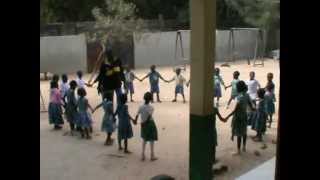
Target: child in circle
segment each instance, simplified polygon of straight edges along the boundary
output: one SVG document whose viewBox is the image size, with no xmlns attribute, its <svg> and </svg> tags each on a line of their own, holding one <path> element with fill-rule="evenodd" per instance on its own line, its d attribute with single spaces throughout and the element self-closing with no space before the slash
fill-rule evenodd
<svg viewBox="0 0 320 180">
<path fill-rule="evenodd" d="M 60 79 L 59 75 L 58 74 L 54 74 L 52 78 L 51 82 L 57 82 L 58 83 Z"/>
<path fill-rule="evenodd" d="M 129 67 L 126 68 L 125 77 L 125 82 L 124 86 L 125 88 L 125 92 L 126 94 L 130 93 L 130 101 L 133 102 L 134 102 L 132 98 L 132 97 L 134 93 L 134 86 L 133 81 L 136 79 L 140 81 L 140 80 Z"/>
<path fill-rule="evenodd" d="M 85 86 L 86 82 L 82 79 L 83 75 L 83 72 L 81 71 L 77 71 L 77 79 L 76 80 L 78 88 L 82 88 L 85 89 Z"/>
<path fill-rule="evenodd" d="M 273 114 L 275 113 L 275 102 L 276 100 L 274 92 L 274 85 L 275 84 L 271 83 L 267 85 L 266 90 L 265 98 L 266 104 L 266 111 L 269 119 L 268 120 L 269 124 L 268 128 L 271 128 Z"/>
<path fill-rule="evenodd" d="M 66 94 L 70 87 L 68 81 L 68 76 L 65 74 L 63 74 L 62 77 L 62 82 L 60 86 L 60 91 L 62 99 L 64 100 L 64 98 L 66 95 Z"/>
<path fill-rule="evenodd" d="M 217 145 L 218 147 L 218 139 L 217 135 L 218 137 L 216 126 L 216 121 L 217 117 L 218 117 L 220 121 L 225 122 L 228 120 L 224 118 L 223 118 L 220 113 L 218 108 L 217 107 L 213 107 L 214 125 L 213 123 L 214 131 L 214 151 L 216 148 Z M 218 161 L 214 155 L 214 159 L 213 162 L 216 163 Z"/>
<path fill-rule="evenodd" d="M 108 94 L 104 97 L 104 98 L 103 102 L 95 107 L 93 111 L 93 114 L 98 108 L 103 107 L 104 111 L 104 114 L 101 127 L 101 131 L 106 132 L 107 136 L 104 145 L 108 146 L 113 144 L 113 140 L 111 137 L 115 129 L 115 118 L 113 115 L 113 110 L 112 95 Z"/>
<path fill-rule="evenodd" d="M 274 85 L 273 78 L 273 73 L 269 72 L 267 75 L 267 83 L 265 87 L 266 89 L 268 86 L 269 85 L 273 85 L 272 93 L 274 93 L 275 83 Z"/>
<path fill-rule="evenodd" d="M 176 72 L 176 76 L 171 79 L 171 80 L 165 82 L 169 82 L 167 83 L 174 81 L 176 82 L 175 92 L 175 96 L 173 100 L 172 101 L 172 102 L 176 102 L 177 100 L 177 94 L 181 94 L 183 98 L 183 103 L 185 103 L 186 102 L 184 94 L 184 85 L 186 81 L 186 80 L 181 74 L 181 70 L 182 69 L 178 68 L 174 71 Z"/>
<path fill-rule="evenodd" d="M 232 142 L 234 138 L 234 136 L 237 136 L 237 152 L 233 154 L 238 155 L 242 152 L 240 150 L 241 148 L 241 143 L 243 143 L 242 150 L 244 153 L 246 150 L 247 128 L 247 118 L 248 118 L 247 114 L 247 110 L 248 106 L 253 110 L 254 110 L 251 99 L 247 93 L 247 87 L 244 81 L 239 81 L 237 84 L 237 89 L 238 95 L 236 101 L 237 102 L 235 107 L 233 111 L 228 115 L 226 119 L 227 119 L 232 116 L 233 116 L 231 124 L 232 133 L 231 138 Z"/>
<path fill-rule="evenodd" d="M 116 111 L 114 114 L 114 116 L 118 115 L 118 142 L 119 150 L 123 150 L 122 145 L 122 140 L 124 140 L 124 153 L 128 153 L 127 154 L 131 153 L 128 149 L 128 139 L 132 138 L 133 136 L 133 134 L 131 122 L 130 120 L 135 120 L 129 115 L 127 101 L 127 96 L 126 94 L 122 94 L 119 98 L 120 102 L 118 106 L 117 107 Z"/>
<path fill-rule="evenodd" d="M 262 140 L 262 135 L 265 133 L 266 129 L 266 124 L 267 118 L 265 97 L 265 90 L 261 88 L 260 88 L 257 93 L 258 94 L 257 105 L 257 109 L 255 113 L 254 112 L 254 117 L 252 123 L 252 129 L 256 131 L 257 133 L 257 135 L 252 139 L 255 141 L 261 142 Z"/>
<path fill-rule="evenodd" d="M 87 94 L 85 89 L 83 88 L 79 88 L 77 92 L 79 97 L 78 100 L 77 104 L 78 110 L 78 125 L 80 125 L 81 129 L 81 136 L 82 138 L 86 137 L 86 139 L 91 139 L 90 133 L 90 129 L 92 124 L 92 119 L 90 114 L 88 111 L 89 108 L 92 112 L 93 111 L 92 107 L 89 103 L 87 98 L 85 97 L 86 95 Z"/>
<path fill-rule="evenodd" d="M 148 92 L 144 94 L 144 98 L 145 102 L 144 105 L 140 106 L 136 116 L 135 119 L 134 124 L 137 124 L 137 120 L 140 114 L 141 118 L 141 138 L 143 139 L 142 148 L 142 156 L 141 160 L 144 161 L 145 159 L 145 147 L 147 142 L 151 143 L 150 144 L 151 156 L 151 161 L 154 161 L 158 159 L 155 155 L 154 150 L 154 142 L 158 140 L 158 136 L 157 129 L 154 119 L 152 115 L 154 111 L 154 109 L 150 104 L 150 103 L 152 99 L 152 93 Z"/>
<path fill-rule="evenodd" d="M 231 94 L 231 95 L 228 102 L 227 107 L 228 110 L 230 104 L 232 100 L 236 100 L 235 99 L 238 95 L 237 88 L 237 84 L 240 80 L 239 79 L 240 73 L 239 71 L 235 71 L 233 74 L 233 79 L 230 85 L 224 88 L 226 89 L 230 87 L 232 87 Z"/>
<path fill-rule="evenodd" d="M 226 87 L 222 78 L 220 74 L 220 70 L 219 68 L 215 68 L 214 77 L 214 98 L 217 98 L 216 106 L 218 107 L 219 105 L 219 100 L 222 96 L 221 87 L 221 83 L 225 88 L 226 90 Z"/>
<path fill-rule="evenodd" d="M 74 80 L 69 83 L 70 87 L 67 91 L 64 99 L 68 99 L 64 102 L 66 102 L 65 114 L 66 118 L 69 123 L 70 127 L 70 133 L 72 137 L 75 129 L 75 125 L 77 116 L 77 102 L 75 94 L 75 89 L 77 88 L 77 84 Z"/>
<path fill-rule="evenodd" d="M 144 77 L 139 81 L 143 81 L 145 78 L 149 77 L 150 89 L 151 94 L 153 95 L 155 92 L 157 95 L 157 101 L 160 103 L 161 102 L 159 92 L 160 94 L 159 82 L 159 78 L 166 82 L 167 82 L 161 75 L 160 73 L 156 71 L 156 66 L 154 65 L 153 64 L 150 68 L 150 72 Z M 153 102 L 153 101 L 154 100 L 150 101 Z"/>
<path fill-rule="evenodd" d="M 60 92 L 58 88 L 58 82 L 56 81 L 51 81 L 50 86 L 50 100 L 48 110 L 49 120 L 49 124 L 54 124 L 54 128 L 55 130 L 59 130 L 63 128 L 60 126 L 64 124 L 64 123 L 62 115 L 62 107 L 63 103 Z"/>
<path fill-rule="evenodd" d="M 257 92 L 259 88 L 261 88 L 260 84 L 255 78 L 255 72 L 253 71 L 251 71 L 249 75 L 250 79 L 247 82 L 248 89 L 248 93 L 250 97 L 254 104 L 255 104 L 255 102 L 257 98 Z"/>
</svg>

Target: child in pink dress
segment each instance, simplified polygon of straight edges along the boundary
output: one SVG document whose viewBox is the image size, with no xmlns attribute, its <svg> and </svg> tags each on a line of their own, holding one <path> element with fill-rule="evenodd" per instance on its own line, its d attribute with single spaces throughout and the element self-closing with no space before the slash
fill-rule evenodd
<svg viewBox="0 0 320 180">
<path fill-rule="evenodd" d="M 58 82 L 54 81 L 51 82 L 50 97 L 50 101 L 48 110 L 49 116 L 49 124 L 54 124 L 54 129 L 58 130 L 62 128 L 61 125 L 65 124 L 64 123 L 62 115 L 62 108 L 63 102 L 61 96 L 61 94 L 58 88 Z"/>
</svg>

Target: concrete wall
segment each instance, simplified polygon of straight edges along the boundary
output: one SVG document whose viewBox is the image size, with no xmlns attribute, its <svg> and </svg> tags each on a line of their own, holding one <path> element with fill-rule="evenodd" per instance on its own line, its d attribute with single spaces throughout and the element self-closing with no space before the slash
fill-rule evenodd
<svg viewBox="0 0 320 180">
<path fill-rule="evenodd" d="M 87 53 L 86 40 L 84 35 L 59 36 L 40 37 L 40 73 L 46 72 L 62 74 L 63 73 L 74 73 L 79 70 L 86 72 L 87 70 Z"/>
<path fill-rule="evenodd" d="M 135 37 L 134 40 L 134 52 L 135 66 L 136 68 L 143 67 L 148 67 L 153 64 L 160 66 L 164 66 L 180 64 L 184 61 L 176 61 L 174 57 L 175 51 L 175 44 L 177 33 L 176 31 L 171 31 L 169 32 L 144 33 L 138 41 Z M 252 31 L 235 31 L 234 35 L 235 41 L 235 53 L 236 59 L 240 59 L 253 58 L 256 38 L 256 32 Z M 229 34 L 230 31 L 226 30 L 218 30 L 216 36 L 216 60 L 222 62 L 227 60 L 229 56 L 228 48 Z M 182 38 L 185 56 L 188 60 L 190 57 L 190 30 L 182 31 Z M 181 51 L 178 48 L 178 58 Z"/>
<path fill-rule="evenodd" d="M 134 54 L 135 66 L 136 68 L 143 67 L 148 67 L 153 64 L 160 66 L 173 65 L 179 63 L 175 59 L 175 51 L 176 31 L 169 32 L 149 33 L 142 34 L 141 40 L 137 40 L 134 36 Z M 190 57 L 190 31 L 184 31 L 180 34 L 182 35 L 185 57 L 189 59 Z M 180 48 L 178 52 L 180 54 Z"/>
</svg>

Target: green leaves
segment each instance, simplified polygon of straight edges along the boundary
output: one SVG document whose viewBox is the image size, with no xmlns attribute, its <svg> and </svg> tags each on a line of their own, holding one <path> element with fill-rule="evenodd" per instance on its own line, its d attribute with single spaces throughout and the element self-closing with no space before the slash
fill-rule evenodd
<svg viewBox="0 0 320 180">
<path fill-rule="evenodd" d="M 134 32 L 138 33 L 142 31 L 142 27 L 143 21 L 135 16 L 136 11 L 136 7 L 133 3 L 129 3 L 123 0 L 105 0 L 106 8 L 102 9 L 102 8 L 95 7 L 92 11 L 93 16 L 96 21 L 95 27 L 95 31 L 91 33 L 87 34 L 89 38 L 89 41 L 99 41 L 105 44 L 107 40 L 125 41 L 129 39 Z"/>
<path fill-rule="evenodd" d="M 249 24 L 255 27 L 266 29 L 271 28 L 271 25 L 272 27 L 274 23 L 276 23 L 280 20 L 278 4 L 277 2 L 269 0 L 238 0 L 236 1 L 226 0 L 226 2 L 239 12 L 239 13 L 244 20 Z"/>
</svg>

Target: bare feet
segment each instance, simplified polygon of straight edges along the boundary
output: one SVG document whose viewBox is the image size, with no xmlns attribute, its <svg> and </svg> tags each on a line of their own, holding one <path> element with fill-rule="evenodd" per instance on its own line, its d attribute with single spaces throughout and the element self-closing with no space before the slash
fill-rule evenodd
<svg viewBox="0 0 320 180">
<path fill-rule="evenodd" d="M 232 155 L 235 156 L 241 155 L 241 151 L 239 150 L 236 152 L 232 152 Z"/>
<path fill-rule="evenodd" d="M 254 137 L 256 138 L 252 138 L 253 141 L 258 142 L 262 142 L 262 139 L 258 137 Z"/>
<path fill-rule="evenodd" d="M 111 140 L 106 140 L 104 145 L 107 146 L 109 146 L 113 144 L 113 139 L 109 139 Z"/>
<path fill-rule="evenodd" d="M 141 161 L 145 161 L 145 156 L 142 156 Z"/>
<path fill-rule="evenodd" d="M 264 144 L 259 148 L 264 149 L 268 148 L 267 147 L 267 146 L 268 145 Z"/>
<path fill-rule="evenodd" d="M 246 147 L 243 147 L 242 150 L 244 152 L 246 152 Z"/>
<path fill-rule="evenodd" d="M 153 157 L 149 160 L 154 161 L 158 160 L 158 158 L 157 157 Z"/>
</svg>

